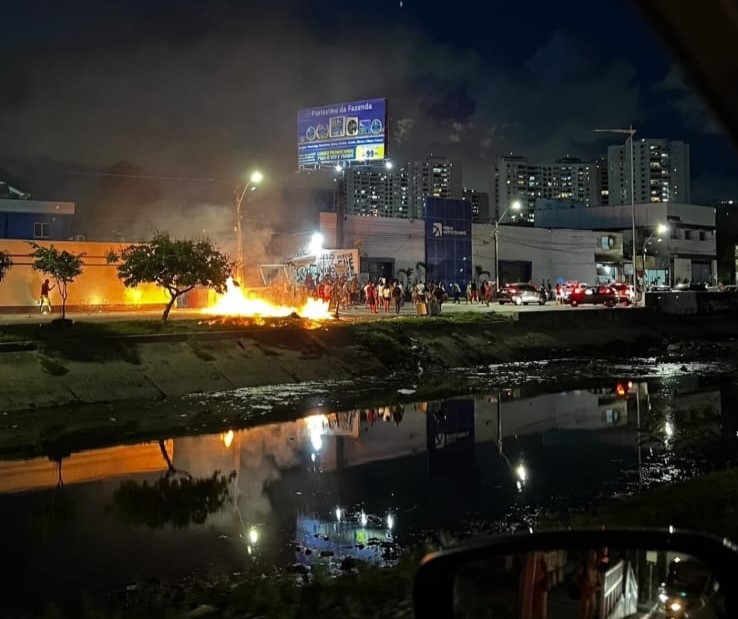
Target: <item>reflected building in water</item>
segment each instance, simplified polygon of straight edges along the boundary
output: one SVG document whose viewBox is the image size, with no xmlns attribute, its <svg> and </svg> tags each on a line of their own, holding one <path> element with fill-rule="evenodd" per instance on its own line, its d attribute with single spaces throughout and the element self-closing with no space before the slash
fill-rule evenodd
<svg viewBox="0 0 738 619">
<path fill-rule="evenodd" d="M 640 470 L 642 437 L 655 428 L 662 436 L 649 462 L 653 470 L 667 460 L 665 449 L 691 428 L 720 427 L 721 392 L 688 378 L 652 392 L 646 382 L 531 396 L 511 390 L 441 401 L 412 403 L 333 413 L 320 409 L 303 419 L 205 435 L 25 460 L 0 462 L 0 511 L 8 560 L 19 567 L 17 579 L 8 586 L 20 595 L 35 582 L 61 582 L 56 566 L 68 563 L 73 584 L 127 585 L 133 573 L 140 578 L 184 575 L 208 565 L 225 574 L 244 569 L 254 561 L 283 565 L 297 561 L 308 563 L 321 556 L 381 558 L 390 545 L 411 533 L 454 529 L 471 519 L 519 527 L 525 514 L 556 504 L 562 511 L 597 498 L 634 490 L 633 473 Z M 161 514 L 131 513 L 140 507 L 129 501 L 123 514 L 115 499 L 125 486 L 128 498 L 152 498 L 152 488 L 169 494 L 142 506 L 169 509 L 168 499 L 189 499 L 186 486 L 215 478 L 227 481 L 227 498 L 219 495 L 215 510 L 205 510 L 195 501 L 191 518 L 161 518 Z M 40 519 L 47 539 L 29 525 Z M 75 509 L 61 514 L 62 495 Z"/>
</svg>

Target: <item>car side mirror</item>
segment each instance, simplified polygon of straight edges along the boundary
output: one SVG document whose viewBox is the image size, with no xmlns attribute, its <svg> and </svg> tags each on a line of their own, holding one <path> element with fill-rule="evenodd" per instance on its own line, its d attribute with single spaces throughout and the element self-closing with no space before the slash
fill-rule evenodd
<svg viewBox="0 0 738 619">
<path fill-rule="evenodd" d="M 729 541 L 701 534 L 669 530 L 619 530 L 557 531 L 514 535 L 429 555 L 423 559 L 415 580 L 414 593 L 415 618 L 439 617 L 461 619 L 492 617 L 523 619 L 566 617 L 613 618 L 647 616 L 683 619 L 698 615 L 702 618 L 738 617 L 738 548 Z"/>
</svg>

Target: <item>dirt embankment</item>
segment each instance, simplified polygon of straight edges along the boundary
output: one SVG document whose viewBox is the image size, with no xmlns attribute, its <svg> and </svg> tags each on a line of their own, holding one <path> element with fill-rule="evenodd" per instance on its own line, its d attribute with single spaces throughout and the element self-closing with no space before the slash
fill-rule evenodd
<svg viewBox="0 0 738 619">
<path fill-rule="evenodd" d="M 321 380 L 349 380 L 373 376 L 379 379 L 403 372 L 428 375 L 450 368 L 475 367 L 500 361 L 550 359 L 565 356 L 629 356 L 665 352 L 665 343 L 681 341 L 732 340 L 738 333 L 738 321 L 731 317 L 662 318 L 644 309 L 616 311 L 558 312 L 520 314 L 519 320 L 509 321 L 481 317 L 467 322 L 453 319 L 404 319 L 367 323 L 340 324 L 311 329 L 287 326 L 155 336 L 75 337 L 73 331 L 64 336 L 7 348 L 0 355 L 0 411 L 15 411 L 84 403 L 160 399 L 187 394 Z"/>
</svg>

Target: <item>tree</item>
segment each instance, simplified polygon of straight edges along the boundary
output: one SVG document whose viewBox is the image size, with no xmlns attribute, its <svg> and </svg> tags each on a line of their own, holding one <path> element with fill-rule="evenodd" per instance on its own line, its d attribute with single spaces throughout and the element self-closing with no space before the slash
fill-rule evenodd
<svg viewBox="0 0 738 619">
<path fill-rule="evenodd" d="M 7 272 L 12 266 L 12 262 L 9 253 L 3 250 L 0 253 L 0 281 L 3 280 Z"/>
<path fill-rule="evenodd" d="M 162 321 L 166 321 L 177 298 L 199 285 L 209 287 L 220 293 L 226 289 L 226 281 L 232 273 L 233 263 L 207 240 L 194 241 L 186 239 L 180 240 L 171 240 L 168 233 L 156 233 L 150 242 L 124 247 L 120 252 L 111 251 L 108 256 L 108 263 L 119 263 L 117 269 L 119 277 L 127 287 L 134 287 L 144 283 L 154 283 L 169 291 L 170 299 L 163 312 Z"/>
<path fill-rule="evenodd" d="M 227 503 L 231 502 L 230 487 L 236 476 L 235 470 L 227 475 L 215 470 L 210 477 L 194 478 L 189 473 L 176 469 L 167 451 L 165 442 L 160 440 L 159 445 L 162 456 L 167 465 L 167 471 L 156 482 L 128 480 L 124 481 L 114 493 L 112 502 L 108 507 L 122 522 L 135 525 L 145 525 L 151 528 L 162 528 L 168 525 L 177 528 L 188 527 L 191 523 L 204 524 L 208 515 L 220 511 Z"/>
<path fill-rule="evenodd" d="M 61 319 L 66 320 L 66 303 L 68 296 L 68 286 L 78 276 L 82 273 L 84 253 L 76 255 L 65 250 L 59 251 L 52 245 L 48 247 L 42 247 L 35 243 L 30 243 L 34 250 L 30 255 L 34 260 L 32 266 L 33 270 L 46 274 L 54 279 L 62 300 Z"/>
</svg>

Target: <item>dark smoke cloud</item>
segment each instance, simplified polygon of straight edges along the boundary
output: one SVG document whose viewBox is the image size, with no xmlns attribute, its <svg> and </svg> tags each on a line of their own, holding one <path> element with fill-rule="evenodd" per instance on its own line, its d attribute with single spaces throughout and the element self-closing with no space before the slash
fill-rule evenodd
<svg viewBox="0 0 738 619">
<path fill-rule="evenodd" d="M 593 156 L 607 145 L 590 130 L 598 126 L 627 125 L 635 117 L 640 95 L 633 68 L 621 60 L 597 58 L 565 32 L 558 32 L 516 67 L 485 62 L 474 52 L 439 43 L 406 23 L 382 21 L 380 34 L 376 28 L 358 28 L 346 33 L 306 17 L 305 3 L 290 3 L 290 12 L 261 1 L 228 6 L 219 3 L 176 3 L 179 12 L 163 3 L 85 3 L 65 3 L 66 10 L 47 13 L 46 46 L 17 37 L 12 41 L 14 62 L 1 65 L 0 78 L 17 85 L 0 96 L 0 168 L 8 161 L 53 161 L 97 171 L 125 159 L 150 173 L 234 178 L 257 165 L 264 170 L 273 188 L 300 185 L 330 186 L 330 179 L 318 175 L 308 178 L 295 175 L 296 109 L 328 102 L 386 96 L 390 101 L 391 156 L 398 160 L 432 153 L 463 159 L 466 184 L 487 191 L 496 157 L 512 151 L 536 158 L 555 158 L 567 153 Z M 131 235 L 141 235 L 161 223 L 194 236 L 204 230 L 219 237 L 232 225 L 227 216 L 231 192 L 167 184 L 160 198 L 142 208 L 114 204 L 105 227 L 114 230 L 127 218 Z M 255 217 L 267 231 L 300 226 L 301 204 L 274 190 L 253 205 Z M 84 8 L 84 20 L 76 22 L 69 17 L 75 6 Z M 67 26 L 57 31 L 52 24 L 64 14 Z"/>
</svg>

